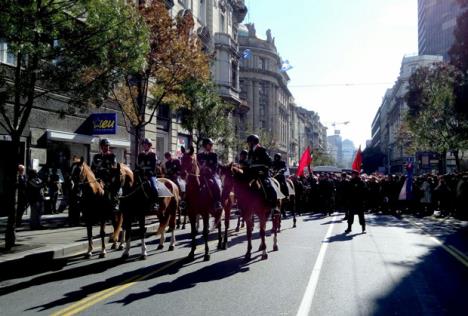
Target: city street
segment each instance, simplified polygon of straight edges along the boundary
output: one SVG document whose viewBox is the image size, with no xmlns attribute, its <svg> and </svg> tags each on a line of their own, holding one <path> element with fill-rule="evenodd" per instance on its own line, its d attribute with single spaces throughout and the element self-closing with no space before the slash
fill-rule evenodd
<svg viewBox="0 0 468 316">
<path fill-rule="evenodd" d="M 177 245 L 175 251 L 159 250 L 155 250 L 159 240 L 152 237 L 147 240 L 149 253 L 147 260 L 139 260 L 140 246 L 134 242 L 128 261 L 121 261 L 119 252 L 110 252 L 106 258 L 85 260 L 82 256 L 72 257 L 63 268 L 51 267 L 49 272 L 33 275 L 26 272 L 24 278 L 5 280 L 0 283 L 0 315 L 148 315 L 463 315 L 468 309 L 466 298 L 468 279 L 467 224 L 456 220 L 404 218 L 382 215 L 367 215 L 367 234 L 361 234 L 361 227 L 355 222 L 351 234 L 343 234 L 347 224 L 341 221 L 343 213 L 328 217 L 316 214 L 299 216 L 298 228 L 292 228 L 292 219 L 284 220 L 279 237 L 279 252 L 269 252 L 269 260 L 261 261 L 259 252 L 254 253 L 250 262 L 243 261 L 246 248 L 244 228 L 238 234 L 232 230 L 228 250 L 216 251 L 216 233 L 210 235 L 211 262 L 203 262 L 203 248 L 198 246 L 195 262 L 187 262 L 185 258 L 189 251 L 189 229 L 177 231 Z M 253 250 L 257 250 L 259 244 L 257 226 L 254 232 Z M 267 236 L 268 250 L 272 249 L 272 236 Z"/>
</svg>

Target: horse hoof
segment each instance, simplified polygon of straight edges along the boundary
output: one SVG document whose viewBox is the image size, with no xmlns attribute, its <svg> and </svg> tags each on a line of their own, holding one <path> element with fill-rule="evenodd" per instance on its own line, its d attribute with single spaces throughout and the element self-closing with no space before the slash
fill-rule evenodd
<svg viewBox="0 0 468 316">
<path fill-rule="evenodd" d="M 99 256 L 100 260 L 101 259 L 106 257 L 106 253 L 100 253 Z"/>
<path fill-rule="evenodd" d="M 117 249 L 117 245 L 114 243 L 113 243 L 110 249 L 113 250 Z"/>
<path fill-rule="evenodd" d="M 228 248 L 227 243 L 223 243 L 221 250 L 222 248 L 222 250 L 226 250 Z"/>
<path fill-rule="evenodd" d="M 122 251 L 124 249 L 124 245 L 122 244 L 120 244 L 117 250 Z"/>
<path fill-rule="evenodd" d="M 195 260 L 195 258 L 194 253 L 190 253 L 187 258 L 189 262 L 191 262 Z"/>
<path fill-rule="evenodd" d="M 142 260 L 146 260 L 147 258 L 147 254 L 142 254 L 139 259 Z"/>
<path fill-rule="evenodd" d="M 278 251 L 279 249 L 278 245 L 274 245 L 273 247 L 273 251 Z"/>
<path fill-rule="evenodd" d="M 210 255 L 209 254 L 205 254 L 204 257 L 204 261 L 209 261 L 210 259 Z"/>
<path fill-rule="evenodd" d="M 266 249 L 266 245 L 260 245 L 258 251 L 262 251 Z"/>
<path fill-rule="evenodd" d="M 239 232 L 240 230 L 240 228 L 238 227 L 236 227 L 235 232 Z"/>
<path fill-rule="evenodd" d="M 158 244 L 157 250 L 161 250 L 165 247 L 164 246 L 160 244 L 159 246 Z"/>
<path fill-rule="evenodd" d="M 185 225 L 183 225 L 182 228 L 182 230 L 185 230 Z"/>
<path fill-rule="evenodd" d="M 297 227 L 295 223 L 293 226 L 293 228 L 296 228 Z"/>
<path fill-rule="evenodd" d="M 176 229 L 180 229 L 180 225 L 178 225 L 177 224 Z"/>
<path fill-rule="evenodd" d="M 250 253 L 246 253 L 245 258 L 244 256 L 245 261 L 250 261 L 251 259 L 251 254 Z"/>
<path fill-rule="evenodd" d="M 223 248 L 222 243 L 218 243 L 217 248 L 218 250 L 222 250 Z"/>
<path fill-rule="evenodd" d="M 168 251 L 174 251 L 174 246 L 169 246 Z"/>
<path fill-rule="evenodd" d="M 128 252 L 124 252 L 121 257 L 121 259 L 125 259 L 124 260 L 129 258 L 129 253 Z"/>
<path fill-rule="evenodd" d="M 268 258 L 268 254 L 263 254 L 261 257 L 262 260 L 267 260 Z"/>
<path fill-rule="evenodd" d="M 85 259 L 90 259 L 92 257 L 92 253 L 90 252 L 89 252 L 85 254 Z"/>
</svg>

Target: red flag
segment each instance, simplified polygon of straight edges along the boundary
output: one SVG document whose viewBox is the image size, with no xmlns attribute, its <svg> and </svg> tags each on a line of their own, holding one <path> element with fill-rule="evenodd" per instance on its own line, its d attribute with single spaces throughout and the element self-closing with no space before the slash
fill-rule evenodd
<svg viewBox="0 0 468 316">
<path fill-rule="evenodd" d="M 359 172 L 361 171 L 362 159 L 362 157 L 361 146 L 360 146 L 356 154 L 354 161 L 352 165 L 352 170 Z"/>
<path fill-rule="evenodd" d="M 310 171 L 310 165 L 312 162 L 312 158 L 311 154 L 310 149 L 308 146 L 305 151 L 303 153 L 300 160 L 298 168 L 296 174 L 299 177 L 304 175 L 304 170 L 306 166 L 309 167 L 309 173 Z"/>
</svg>

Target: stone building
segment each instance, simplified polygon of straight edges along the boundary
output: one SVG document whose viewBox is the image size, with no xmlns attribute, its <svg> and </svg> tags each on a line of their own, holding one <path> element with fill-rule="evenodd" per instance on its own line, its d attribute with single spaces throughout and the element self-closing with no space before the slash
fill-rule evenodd
<svg viewBox="0 0 468 316">
<path fill-rule="evenodd" d="M 243 0 L 175 0 L 173 1 L 166 1 L 171 14 L 174 18 L 179 15 L 192 14 L 195 24 L 195 31 L 199 37 L 207 53 L 214 55 L 211 71 L 213 75 L 212 79 L 217 86 L 219 95 L 227 102 L 233 104 L 235 108 L 233 119 L 236 119 L 241 112 L 245 110 L 239 94 L 239 64 L 240 56 L 238 42 L 238 27 L 247 14 L 247 8 Z M 160 158 L 167 151 L 180 155 L 180 147 L 189 145 L 192 141 L 188 132 L 180 126 L 179 118 L 174 111 L 163 105 L 159 110 L 157 116 L 152 124 L 147 125 L 145 132 L 146 136 L 156 140 L 156 150 Z"/>
<path fill-rule="evenodd" d="M 387 172 L 394 173 L 404 172 L 404 166 L 408 159 L 414 159 L 414 155 L 409 153 L 408 149 L 398 140 L 398 135 L 407 110 L 407 105 L 404 98 L 408 90 L 408 82 L 411 75 L 418 67 L 430 65 L 442 61 L 444 57 L 440 56 L 425 55 L 423 56 L 409 56 L 403 58 L 399 77 L 392 88 L 388 89 L 376 114 L 372 124 L 372 146 L 379 147 L 386 156 L 385 168 Z"/>
</svg>

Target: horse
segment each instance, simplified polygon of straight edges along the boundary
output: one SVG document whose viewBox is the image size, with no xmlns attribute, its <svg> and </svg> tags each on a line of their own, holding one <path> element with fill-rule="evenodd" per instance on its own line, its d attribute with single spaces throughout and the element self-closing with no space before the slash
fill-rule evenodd
<svg viewBox="0 0 468 316">
<path fill-rule="evenodd" d="M 272 213 L 272 206 L 265 195 L 263 185 L 259 179 L 255 179 L 248 181 L 236 181 L 235 190 L 241 214 L 246 223 L 247 239 L 248 240 L 247 251 L 245 255 L 245 260 L 249 261 L 251 259 L 253 223 L 253 214 L 258 217 L 260 225 L 260 231 L 261 243 L 259 249 L 262 253 L 261 258 L 265 261 L 268 257 L 265 240 L 266 230 L 266 223 L 271 213 L 273 225 L 272 229 L 273 237 L 273 251 L 279 251 L 277 236 L 279 228 L 279 220 L 281 216 L 280 210 L 281 204 L 281 198 L 277 199 L 276 205 L 274 207 Z M 231 168 L 233 177 L 241 175 L 245 172 L 240 168 L 232 164 Z"/>
<path fill-rule="evenodd" d="M 103 258 L 106 256 L 105 237 L 105 223 L 107 219 L 111 217 L 113 212 L 111 202 L 106 195 L 104 184 L 101 179 L 97 179 L 91 169 L 84 160 L 82 156 L 80 160 L 75 160 L 72 165 L 71 178 L 73 185 L 71 193 L 77 197 L 72 200 L 80 202 L 87 230 L 88 245 L 88 249 L 85 257 L 89 259 L 92 255 L 93 249 L 92 227 L 95 221 L 98 221 L 100 225 L 100 234 L 102 246 L 99 258 Z M 123 220 L 120 212 L 115 214 L 113 239 L 116 243 L 122 225 Z"/>
<path fill-rule="evenodd" d="M 232 171 L 233 163 L 226 166 L 220 166 L 220 173 L 223 181 L 222 200 L 222 204 L 224 211 L 224 228 L 225 226 L 224 235 L 222 242 L 221 249 L 226 250 L 228 246 L 228 230 L 229 230 L 232 207 L 235 201 L 236 193 L 236 181 L 234 175 Z M 236 230 L 239 231 L 239 228 L 241 216 L 239 214 L 238 220 L 238 224 Z"/>
<path fill-rule="evenodd" d="M 281 209 L 282 217 L 284 218 L 286 217 L 286 213 L 287 211 L 291 212 L 291 213 L 293 217 L 293 228 L 297 228 L 296 209 L 296 193 L 295 186 L 293 182 L 290 178 L 285 178 L 286 186 L 288 192 L 283 192 L 286 196 L 283 200 L 281 204 Z M 281 230 L 281 219 L 280 217 L 279 225 L 278 229 Z"/>
<path fill-rule="evenodd" d="M 131 226 L 134 219 L 138 220 L 139 226 L 139 236 L 141 240 L 141 252 L 140 259 L 147 259 L 147 249 L 145 241 L 146 228 L 145 223 L 145 217 L 152 209 L 155 202 L 153 190 L 149 182 L 138 172 L 133 173 L 127 166 L 119 163 L 118 168 L 121 182 L 125 181 L 124 179 L 128 177 L 131 181 L 126 182 L 128 185 L 123 186 L 123 194 L 120 198 L 120 208 L 123 213 L 124 222 L 125 248 L 121 258 L 125 259 L 128 258 L 131 247 Z M 159 221 L 159 226 L 155 235 L 161 235 L 158 249 L 162 249 L 165 238 L 164 236 L 167 225 L 172 231 L 172 236 L 169 250 L 174 250 L 175 238 L 174 232 L 175 226 L 175 218 L 179 203 L 179 192 L 176 184 L 167 179 L 161 178 L 157 180 L 161 182 L 169 189 L 173 197 L 164 197 L 158 198 L 158 202 L 159 208 L 157 214 Z"/>
<path fill-rule="evenodd" d="M 208 241 L 209 227 L 209 222 L 210 214 L 212 214 L 215 219 L 215 225 L 218 229 L 218 249 L 220 249 L 222 245 L 221 225 L 220 222 L 222 212 L 215 214 L 214 201 L 208 186 L 204 181 L 200 174 L 200 169 L 194 150 L 193 146 L 190 146 L 187 152 L 184 148 L 182 152 L 181 165 L 182 173 L 186 179 L 186 207 L 191 227 L 191 250 L 188 256 L 189 260 L 194 260 L 194 256 L 196 248 L 196 240 L 197 230 L 196 226 L 197 222 L 197 217 L 200 215 L 203 221 L 203 235 L 205 246 L 204 260 L 209 261 L 210 259 Z"/>
</svg>

